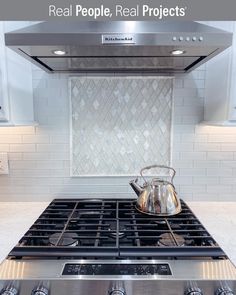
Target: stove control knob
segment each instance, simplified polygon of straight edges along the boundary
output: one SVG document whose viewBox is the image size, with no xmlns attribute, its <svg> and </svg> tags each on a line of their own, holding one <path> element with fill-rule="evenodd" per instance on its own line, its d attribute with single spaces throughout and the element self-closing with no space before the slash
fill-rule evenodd
<svg viewBox="0 0 236 295">
<path fill-rule="evenodd" d="M 126 293 L 123 287 L 116 288 L 114 287 L 110 289 L 108 293 L 110 295 L 126 295 Z"/>
<path fill-rule="evenodd" d="M 218 289 L 217 290 L 215 294 L 218 295 L 234 295 L 234 292 L 228 287 L 222 287 Z"/>
<path fill-rule="evenodd" d="M 0 293 L 0 295 L 16 295 L 18 294 L 18 290 L 13 286 L 7 286 L 7 287 L 3 289 Z"/>
<path fill-rule="evenodd" d="M 196 287 L 194 287 L 187 289 L 187 291 L 185 293 L 185 295 L 203 295 L 203 294 L 201 290 L 202 289 L 200 289 Z"/>
<path fill-rule="evenodd" d="M 49 291 L 46 287 L 42 286 L 38 287 L 32 291 L 31 295 L 49 295 Z"/>
</svg>

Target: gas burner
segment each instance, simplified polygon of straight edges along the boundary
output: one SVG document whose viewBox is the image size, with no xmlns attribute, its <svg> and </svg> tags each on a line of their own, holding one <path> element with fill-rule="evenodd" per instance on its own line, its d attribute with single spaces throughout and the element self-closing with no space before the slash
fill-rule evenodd
<svg viewBox="0 0 236 295">
<path fill-rule="evenodd" d="M 159 225 L 166 225 L 166 221 L 164 220 L 155 220 L 151 222 L 151 223 Z"/>
<path fill-rule="evenodd" d="M 78 246 L 79 244 L 79 242 L 77 238 L 79 236 L 75 233 L 64 233 L 62 236 L 58 245 L 61 246 L 69 246 L 73 247 L 74 246 Z M 61 235 L 61 233 L 54 233 L 49 237 L 49 241 L 51 245 L 56 246 L 57 244 L 57 242 Z"/>
<path fill-rule="evenodd" d="M 109 232 L 109 236 L 112 238 L 116 239 L 117 237 L 117 233 L 118 235 L 118 237 L 119 239 L 125 237 L 125 233 L 123 232 L 117 232 L 119 233 L 115 232 L 111 232 L 110 234 Z"/>
<path fill-rule="evenodd" d="M 157 246 L 184 246 L 185 244 L 185 239 L 181 236 L 176 234 L 166 233 L 165 233 L 160 235 L 160 238 L 157 244 L 159 245 Z"/>
</svg>

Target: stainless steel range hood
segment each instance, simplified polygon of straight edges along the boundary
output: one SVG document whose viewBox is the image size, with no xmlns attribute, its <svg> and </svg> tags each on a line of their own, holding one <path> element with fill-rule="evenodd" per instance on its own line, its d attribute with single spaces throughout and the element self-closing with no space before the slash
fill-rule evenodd
<svg viewBox="0 0 236 295">
<path fill-rule="evenodd" d="M 102 22 L 56 22 L 53 21 L 36 24 L 17 31 L 11 32 L 5 34 L 5 41 L 6 45 L 48 72 L 67 72 L 71 73 L 88 72 L 125 72 L 129 73 L 140 72 L 144 72 L 161 74 L 166 73 L 180 73 L 189 72 L 219 53 L 228 47 L 232 44 L 232 34 L 228 32 L 217 29 L 196 22 L 180 21 L 176 22 L 126 21 Z"/>
</svg>

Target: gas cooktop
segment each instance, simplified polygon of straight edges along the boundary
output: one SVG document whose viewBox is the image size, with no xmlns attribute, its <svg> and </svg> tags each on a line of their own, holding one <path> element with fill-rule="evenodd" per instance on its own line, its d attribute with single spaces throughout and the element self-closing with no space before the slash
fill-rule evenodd
<svg viewBox="0 0 236 295">
<path fill-rule="evenodd" d="M 93 294 L 95 289 L 97 295 L 152 295 L 156 294 L 175 295 L 236 295 L 236 268 L 228 258 L 223 251 L 186 204 L 181 199 L 182 212 L 177 215 L 166 218 L 145 215 L 135 209 L 135 199 L 101 199 L 97 200 L 67 199 L 55 199 L 44 211 L 12 250 L 0 266 L 0 295 L 64 295 Z"/>
<path fill-rule="evenodd" d="M 86 200 L 74 199 L 54 199 L 50 204 L 11 251 L 8 257 L 15 257 L 20 258 L 31 257 L 40 258 L 44 257 L 57 258 L 78 258 L 127 259 L 168 258 L 179 259 L 184 257 L 195 258 L 199 257 L 214 258 L 223 258 L 227 256 L 193 213 L 184 201 L 181 200 L 182 212 L 178 215 L 166 218 L 147 215 L 138 212 L 135 207 L 135 200 L 131 199 L 125 200 L 121 199 L 117 200 L 107 199 Z"/>
</svg>

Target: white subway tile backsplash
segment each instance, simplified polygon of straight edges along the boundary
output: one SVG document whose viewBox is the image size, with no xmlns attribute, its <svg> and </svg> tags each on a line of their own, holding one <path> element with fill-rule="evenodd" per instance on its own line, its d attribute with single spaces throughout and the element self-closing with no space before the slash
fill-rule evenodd
<svg viewBox="0 0 236 295">
<path fill-rule="evenodd" d="M 223 177 L 226 176 L 224 177 L 229 176 L 233 176 L 233 169 L 231 168 L 222 168 L 218 169 L 212 168 L 207 168 L 207 175 L 214 176 L 219 176 Z"/>
<path fill-rule="evenodd" d="M 194 150 L 197 151 L 219 151 L 221 150 L 221 146 L 219 144 L 211 143 L 195 143 L 194 146 Z"/>
<path fill-rule="evenodd" d="M 48 186 L 37 185 L 35 186 L 29 185 L 25 187 L 25 193 L 28 194 L 34 194 L 35 191 L 37 191 L 37 194 L 50 194 L 50 187 Z"/>
<path fill-rule="evenodd" d="M 195 88 L 191 88 L 193 89 L 189 88 L 188 89 L 182 88 L 178 88 L 174 90 L 174 96 L 177 97 L 196 97 L 197 95 L 197 89 Z"/>
<path fill-rule="evenodd" d="M 56 135 L 51 135 L 50 138 L 50 142 L 53 143 L 68 143 L 69 139 L 69 134 L 65 134 L 59 135 L 61 134 L 54 134 Z"/>
<path fill-rule="evenodd" d="M 187 143 L 182 142 L 178 143 L 175 143 L 175 144 L 174 148 L 176 152 L 192 151 L 193 151 L 194 144 L 192 143 Z"/>
<path fill-rule="evenodd" d="M 10 152 L 12 153 L 8 153 L 8 157 L 9 161 L 16 160 L 21 160 L 23 158 L 23 154 L 22 153 L 18 153 Z"/>
<path fill-rule="evenodd" d="M 64 170 L 65 166 L 64 161 L 59 160 L 55 160 L 47 159 L 49 160 L 45 160 L 37 161 L 36 164 L 36 169 L 60 169 Z"/>
<path fill-rule="evenodd" d="M 194 71 L 189 74 L 189 78 L 191 77 L 193 79 L 197 79 L 195 80 L 200 79 L 205 79 L 205 71 L 203 70 L 198 70 Z"/>
<path fill-rule="evenodd" d="M 201 88 L 204 88 L 205 86 L 205 80 L 203 79 L 193 79 L 185 78 L 184 81 L 184 88 L 192 88 L 190 89 L 199 88 L 197 89 Z"/>
<path fill-rule="evenodd" d="M 181 184 L 179 193 L 182 194 L 195 193 L 206 193 L 207 191 L 207 185 L 182 185 Z"/>
<path fill-rule="evenodd" d="M 196 133 L 202 133 L 209 134 L 209 136 L 213 136 L 216 135 L 218 136 L 223 135 L 232 134 L 236 135 L 236 128 L 232 127 L 219 126 L 215 126 L 199 125 L 200 126 L 196 126 Z"/>
<path fill-rule="evenodd" d="M 193 184 L 198 185 L 208 185 L 206 186 L 218 185 L 219 183 L 220 178 L 216 176 L 212 177 L 212 176 L 205 177 L 207 176 L 201 177 L 203 176 L 195 176 L 193 179 Z"/>
<path fill-rule="evenodd" d="M 11 135 L 15 135 L 19 136 L 17 135 L 30 134 L 34 134 L 35 132 L 35 127 L 28 126 L 26 127 L 1 127 L 0 130 L 0 135 L 4 135 L 7 136 Z"/>
<path fill-rule="evenodd" d="M 32 152 L 36 151 L 36 147 L 35 144 L 10 144 L 10 150 L 8 151 L 13 152 Z"/>
<path fill-rule="evenodd" d="M 188 133 L 183 133 L 179 136 L 181 136 L 181 140 L 184 142 L 202 143 L 204 143 L 208 141 L 208 136 L 204 134 L 200 134 Z"/>
<path fill-rule="evenodd" d="M 35 111 L 39 126 L 33 127 L 8 127 L 0 128 L 0 152 L 9 152 L 10 174 L 6 176 L 0 176 L 0 201 L 43 201 L 50 200 L 55 197 L 97 197 L 122 197 L 136 197 L 128 185 L 129 177 L 96 177 L 92 179 L 88 177 L 70 178 L 69 127 L 69 97 L 67 83 L 68 74 L 49 75 L 34 66 L 33 76 Z M 236 201 L 236 128 L 230 127 L 206 126 L 197 124 L 202 120 L 205 90 L 205 65 L 190 73 L 176 76 L 174 84 L 174 101 L 172 151 L 172 164 L 178 173 L 173 182 L 180 197 L 186 200 L 203 201 Z"/>
<path fill-rule="evenodd" d="M 175 97 L 174 100 L 174 105 L 175 107 L 179 106 L 183 106 L 184 104 L 184 98 L 182 97 Z"/>
<path fill-rule="evenodd" d="M 208 140 L 209 142 L 226 143 L 231 143 L 232 141 L 232 143 L 236 142 L 236 135 L 229 135 L 222 134 L 218 135 L 210 135 L 208 136 Z"/>
<path fill-rule="evenodd" d="M 220 201 L 220 198 L 218 194 L 210 193 L 209 192 L 205 193 L 193 192 L 192 195 L 192 200 L 195 201 L 214 201 L 212 202 L 216 201 Z M 227 201 L 226 199 L 225 201 Z"/>
<path fill-rule="evenodd" d="M 221 161 L 220 163 L 220 167 L 227 167 L 236 168 L 236 161 L 235 160 L 233 161 Z"/>
<path fill-rule="evenodd" d="M 174 82 L 174 85 L 175 89 L 179 88 L 183 88 L 184 83 L 183 79 L 177 78 L 176 78 Z"/>
<path fill-rule="evenodd" d="M 7 135 L 5 136 L 0 136 L 0 144 L 6 144 L 17 143 L 21 143 L 22 141 L 22 136 L 20 135 Z"/>
<path fill-rule="evenodd" d="M 194 161 L 192 160 L 187 160 L 189 159 L 183 160 L 185 159 L 178 160 L 180 159 L 176 159 L 172 161 L 172 165 L 173 167 L 184 168 L 193 168 L 194 166 Z"/>
<path fill-rule="evenodd" d="M 194 106 L 196 107 L 190 106 L 179 106 L 175 108 L 175 113 L 176 115 L 180 115 L 184 116 L 182 115 L 193 116 L 201 116 L 201 115 L 203 111 L 203 106 Z"/>
<path fill-rule="evenodd" d="M 65 177 L 70 175 L 70 169 L 67 167 L 62 168 L 64 169 L 51 169 L 51 177 Z"/>
<path fill-rule="evenodd" d="M 49 159 L 61 160 L 65 161 L 63 160 L 69 160 L 70 158 L 70 156 L 68 152 L 52 152 L 51 154 L 50 152 Z"/>
<path fill-rule="evenodd" d="M 49 143 L 49 136 L 47 135 L 23 135 L 22 138 L 22 142 L 25 143 Z"/>
<path fill-rule="evenodd" d="M 220 146 L 220 150 L 223 151 L 231 151 L 235 152 L 236 150 L 236 143 L 221 143 Z"/>
<path fill-rule="evenodd" d="M 180 159 L 198 160 L 202 160 L 207 159 L 207 152 L 182 152 L 184 151 L 180 152 Z"/>
<path fill-rule="evenodd" d="M 195 160 L 194 163 L 194 167 L 205 168 L 214 168 L 216 169 L 217 167 L 217 170 L 220 166 L 220 161 L 208 160 Z"/>
<path fill-rule="evenodd" d="M 9 185 L 7 186 L 1 186 L 1 194 L 12 194 L 12 193 L 16 194 L 20 194 L 25 192 L 26 191 L 26 187 L 25 185 L 23 186 L 19 186 Z"/>
<path fill-rule="evenodd" d="M 40 153 L 38 152 L 34 152 L 30 153 L 31 152 L 27 153 L 23 153 L 22 155 L 22 158 L 25 160 L 39 160 L 43 159 L 41 160 L 48 159 L 50 157 L 50 153 L 48 152 L 49 153 L 45 152 Z"/>
<path fill-rule="evenodd" d="M 10 169 L 18 170 L 21 169 L 21 170 L 28 169 L 32 169 L 36 168 L 36 161 L 25 161 L 19 160 L 15 161 L 17 160 L 14 160 L 10 161 Z"/>
<path fill-rule="evenodd" d="M 36 89 L 46 89 L 47 85 L 47 80 L 45 79 L 33 79 L 32 84 L 33 82 L 33 88 Z"/>
<path fill-rule="evenodd" d="M 179 171 L 180 175 L 187 176 L 191 175 L 192 176 L 202 176 L 206 175 L 207 169 L 205 168 L 180 168 Z"/>
<path fill-rule="evenodd" d="M 35 177 L 48 177 L 52 176 L 51 169 L 27 169 L 23 168 L 25 169 L 14 170 L 16 169 L 11 170 L 11 176 L 16 177 L 24 177 L 28 178 Z"/>
<path fill-rule="evenodd" d="M 10 149 L 9 144 L 0 144 L 0 152 L 9 152 Z"/>
<path fill-rule="evenodd" d="M 193 134 L 195 129 L 195 126 L 190 124 L 186 125 L 180 124 L 174 124 L 173 129 L 174 135 L 175 133 L 180 134 L 184 133 L 186 134 L 188 133 Z"/>
<path fill-rule="evenodd" d="M 183 116 L 182 117 L 181 123 L 186 124 L 197 124 L 202 120 L 198 117 L 200 116 L 191 116 L 187 115 L 186 117 L 185 115 Z"/>
<path fill-rule="evenodd" d="M 59 144 L 39 144 L 35 145 L 37 146 L 37 152 L 55 152 L 53 151 L 58 152 L 69 152 L 69 144 L 61 144 L 57 143 Z"/>
<path fill-rule="evenodd" d="M 231 194 L 223 193 L 219 195 L 218 200 L 221 202 L 230 202 L 234 200 L 235 199 L 234 194 L 230 193 Z M 234 190 L 235 192 L 235 187 Z"/>
<path fill-rule="evenodd" d="M 207 154 L 207 159 L 212 160 L 233 160 L 234 158 L 234 153 L 232 152 L 214 152 L 208 151 Z"/>
<path fill-rule="evenodd" d="M 233 186 L 231 185 L 207 185 L 207 192 L 211 193 L 222 194 L 226 194 L 232 192 L 233 188 Z"/>
<path fill-rule="evenodd" d="M 233 185 L 233 190 L 235 190 L 236 188 L 236 179 L 235 175 L 234 177 L 225 177 L 225 175 L 222 176 L 224 177 L 220 177 L 220 184 L 225 185 Z"/>
<path fill-rule="evenodd" d="M 200 106 L 203 107 L 204 105 L 204 99 L 197 96 L 192 98 L 191 97 L 187 97 L 183 98 L 184 101 L 183 102 L 185 106 L 189 106 L 193 108 L 193 106 L 200 107 Z M 184 112 L 183 115 L 185 115 Z"/>
<path fill-rule="evenodd" d="M 178 176 L 178 174 L 175 178 L 175 182 L 173 183 L 180 185 L 180 187 L 183 185 L 192 185 L 193 183 L 193 177 L 191 176 Z"/>
</svg>

